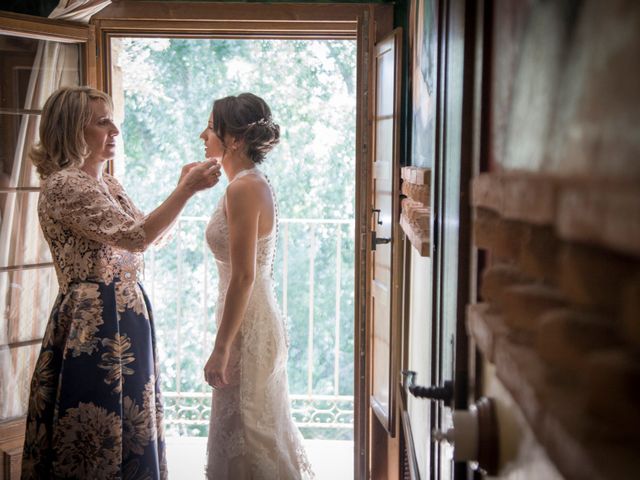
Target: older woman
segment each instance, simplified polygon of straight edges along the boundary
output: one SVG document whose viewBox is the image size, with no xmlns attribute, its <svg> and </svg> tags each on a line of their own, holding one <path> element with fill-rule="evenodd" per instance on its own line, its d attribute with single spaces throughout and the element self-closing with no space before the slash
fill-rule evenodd
<svg viewBox="0 0 640 480">
<path fill-rule="evenodd" d="M 192 195 L 217 183 L 220 173 L 220 166 L 211 161 L 185 165 L 176 188 L 156 210 L 145 216 L 136 208 L 116 179 L 103 172 L 104 163 L 115 156 L 115 137 L 120 133 L 112 121 L 112 100 L 103 93 L 87 87 L 59 88 L 45 103 L 40 130 L 40 144 L 32 150 L 31 157 L 43 181 L 38 208 L 41 227 L 51 250 L 61 290 L 52 311 L 32 380 L 24 450 L 22 478 L 131 479 L 155 479 L 167 477 L 153 320 L 150 305 L 139 281 L 143 251 L 166 231 Z"/>
</svg>

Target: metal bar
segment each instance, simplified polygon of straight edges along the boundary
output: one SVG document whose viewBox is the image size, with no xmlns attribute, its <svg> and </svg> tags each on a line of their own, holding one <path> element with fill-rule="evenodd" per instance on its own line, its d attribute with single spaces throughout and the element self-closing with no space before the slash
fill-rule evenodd
<svg viewBox="0 0 640 480">
<path fill-rule="evenodd" d="M 181 220 L 178 220 L 177 229 L 177 287 L 176 291 L 177 295 L 176 306 L 176 312 L 177 316 L 176 321 L 176 334 L 177 338 L 176 355 L 176 390 L 179 394 L 181 391 L 181 328 L 182 306 L 181 296 L 182 292 L 181 288 L 182 284 L 182 268 L 183 260 L 182 256 L 181 227 Z"/>
<path fill-rule="evenodd" d="M 314 327 L 314 298 L 315 282 L 314 284 L 315 270 L 316 242 L 316 229 L 314 224 L 312 224 L 310 229 L 311 245 L 310 243 L 309 287 L 309 308 L 308 337 L 308 348 L 307 371 L 308 378 L 307 393 L 310 397 L 312 395 L 313 385 L 313 357 L 314 351 L 313 347 Z"/>
<path fill-rule="evenodd" d="M 37 338 L 35 339 L 27 340 L 23 341 L 8 343 L 9 344 L 0 345 L 0 351 L 13 349 L 28 346 L 32 346 L 37 344 L 41 344 L 44 338 Z"/>
<path fill-rule="evenodd" d="M 202 336 L 203 340 L 202 349 L 203 359 L 202 366 L 206 363 L 208 351 L 207 345 L 208 333 L 208 327 L 209 323 L 207 307 L 208 293 L 208 260 L 207 262 L 208 254 L 208 246 L 206 238 L 206 235 L 202 235 L 203 241 L 203 294 L 203 299 L 202 303 L 203 311 L 203 334 Z M 203 391 L 207 391 L 208 386 L 205 382 L 201 382 Z"/>
<path fill-rule="evenodd" d="M 30 270 L 44 268 L 54 267 L 54 263 L 48 262 L 46 263 L 24 265 L 0 267 L 0 273 L 12 272 L 13 271 Z"/>
<path fill-rule="evenodd" d="M 351 224 L 355 221 L 352 219 L 317 219 L 295 218 L 290 219 L 283 219 L 280 223 L 292 223 L 313 224 Z"/>
<path fill-rule="evenodd" d="M 39 193 L 40 191 L 40 187 L 28 186 L 17 186 L 15 187 L 0 187 L 0 193 L 15 193 L 28 192 Z"/>
<path fill-rule="evenodd" d="M 353 395 L 340 395 L 318 394 L 314 394 L 310 400 L 307 394 L 290 394 L 289 398 L 293 401 L 301 400 L 306 401 L 325 401 L 348 402 L 353 401 Z M 212 395 L 207 392 L 180 392 L 166 391 L 162 390 L 162 396 L 168 398 L 182 398 L 186 399 L 190 398 L 195 399 L 209 399 Z"/>
<path fill-rule="evenodd" d="M 151 264 L 151 277 L 150 281 L 151 285 L 150 286 L 151 304 L 154 305 L 156 300 L 156 274 L 156 249 L 155 247 L 150 250 Z M 146 274 L 146 268 L 145 271 Z"/>
<path fill-rule="evenodd" d="M 289 228 L 289 224 L 284 224 L 283 233 L 283 258 L 282 281 L 282 314 L 285 321 L 288 317 L 288 264 Z"/>
<path fill-rule="evenodd" d="M 284 218 L 279 219 L 280 225 L 289 224 L 353 224 L 355 219 L 320 219 L 298 218 Z M 179 221 L 197 221 L 208 222 L 210 218 L 205 216 L 181 216 Z"/>
<path fill-rule="evenodd" d="M 42 110 L 34 109 L 12 108 L 0 108 L 0 114 L 4 114 L 20 116 L 25 115 L 41 115 Z"/>
<path fill-rule="evenodd" d="M 334 391 L 337 396 L 339 393 L 340 352 L 340 311 L 341 277 L 341 260 L 342 236 L 341 225 L 336 225 L 336 270 L 335 305 L 335 335 L 334 358 Z"/>
<path fill-rule="evenodd" d="M 299 422 L 294 422 L 295 425 L 299 427 L 315 428 L 338 429 L 344 429 L 353 430 L 353 424 L 329 423 L 319 423 L 315 422 L 311 423 Z M 163 422 L 168 425 L 184 425 L 186 426 L 209 425 L 209 420 L 195 420 L 179 419 L 173 420 L 165 418 Z"/>
</svg>

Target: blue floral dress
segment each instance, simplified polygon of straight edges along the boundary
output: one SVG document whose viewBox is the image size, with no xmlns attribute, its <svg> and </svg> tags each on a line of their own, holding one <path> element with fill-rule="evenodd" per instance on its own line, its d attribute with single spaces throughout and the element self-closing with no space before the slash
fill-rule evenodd
<svg viewBox="0 0 640 480">
<path fill-rule="evenodd" d="M 148 246 L 143 229 L 144 218 L 115 179 L 105 174 L 102 183 L 78 168 L 68 168 L 52 175 L 43 181 L 38 207 L 40 223 L 51 250 L 59 282 L 60 290 L 47 326 L 40 355 L 32 378 L 22 468 L 22 479 L 106 479 L 147 480 L 167 478 L 160 388 L 153 321 L 149 302 L 138 279 L 142 266 L 142 251 Z"/>
</svg>

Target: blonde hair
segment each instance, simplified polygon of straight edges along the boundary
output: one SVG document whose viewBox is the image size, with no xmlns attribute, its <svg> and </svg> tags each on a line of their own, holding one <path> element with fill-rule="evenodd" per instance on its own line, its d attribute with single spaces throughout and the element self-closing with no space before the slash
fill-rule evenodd
<svg viewBox="0 0 640 480">
<path fill-rule="evenodd" d="M 85 158 L 90 154 L 84 135 L 84 130 L 89 124 L 92 117 L 91 101 L 102 100 L 113 110 L 113 104 L 111 98 L 105 93 L 86 86 L 78 87 L 63 87 L 52 93 L 45 103 L 39 128 L 40 140 L 38 144 L 33 146 L 29 155 L 42 180 L 56 172 L 71 166 L 82 166 Z"/>
</svg>

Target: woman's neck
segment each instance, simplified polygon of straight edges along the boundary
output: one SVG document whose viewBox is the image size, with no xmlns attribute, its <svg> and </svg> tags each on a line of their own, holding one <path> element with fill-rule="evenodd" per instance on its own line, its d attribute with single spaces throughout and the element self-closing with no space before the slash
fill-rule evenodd
<svg viewBox="0 0 640 480">
<path fill-rule="evenodd" d="M 255 167 L 255 163 L 249 157 L 240 158 L 228 158 L 229 161 L 223 162 L 222 166 L 230 183 L 239 172 Z"/>
<path fill-rule="evenodd" d="M 104 168 L 104 161 L 88 159 L 85 160 L 81 168 L 87 174 L 98 180 L 102 180 L 102 176 Z"/>
</svg>

